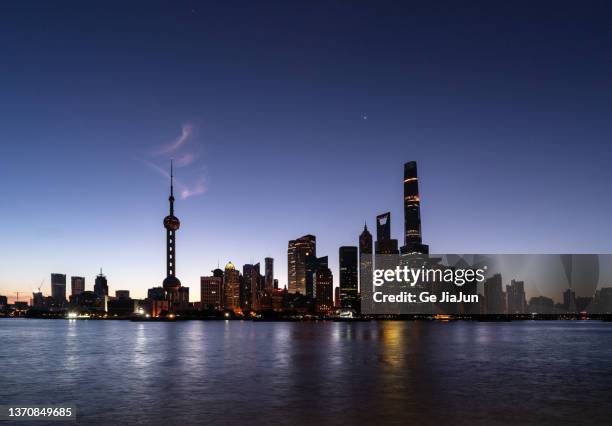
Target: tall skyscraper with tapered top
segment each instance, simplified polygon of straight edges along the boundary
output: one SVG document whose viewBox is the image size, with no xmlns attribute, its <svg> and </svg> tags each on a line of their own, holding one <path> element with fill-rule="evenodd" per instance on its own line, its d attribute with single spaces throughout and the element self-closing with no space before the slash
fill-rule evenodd
<svg viewBox="0 0 612 426">
<path fill-rule="evenodd" d="M 171 304 L 178 301 L 178 295 L 181 284 L 180 280 L 175 276 L 176 268 L 176 246 L 175 242 L 176 232 L 180 226 L 180 221 L 174 214 L 174 203 L 175 199 L 173 195 L 173 165 L 171 161 L 170 185 L 169 208 L 169 215 L 165 217 L 163 223 L 166 230 L 167 242 L 166 258 L 167 276 L 163 282 L 163 287 L 166 292 L 166 296 Z"/>
<path fill-rule="evenodd" d="M 418 183 L 417 164 L 415 161 L 404 163 L 404 218 L 405 222 L 404 231 L 404 246 L 400 248 L 402 253 L 411 254 L 429 254 L 429 246 L 422 244 L 420 209 L 420 199 Z"/>
<path fill-rule="evenodd" d="M 366 223 L 364 224 L 364 228 L 359 238 L 359 292 L 362 293 L 366 290 L 371 291 L 372 289 L 373 273 L 373 241 L 371 233 L 368 231 Z"/>
</svg>

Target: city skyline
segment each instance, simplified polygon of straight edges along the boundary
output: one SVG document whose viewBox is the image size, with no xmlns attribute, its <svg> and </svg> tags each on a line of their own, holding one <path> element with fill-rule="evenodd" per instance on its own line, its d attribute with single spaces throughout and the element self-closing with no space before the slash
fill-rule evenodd
<svg viewBox="0 0 612 426">
<path fill-rule="evenodd" d="M 152 232 L 167 213 L 165 175 L 169 158 L 175 158 L 182 227 L 180 277 L 183 285 L 197 289 L 200 276 L 230 260 L 239 266 L 276 258 L 275 276 L 286 285 L 286 241 L 307 234 L 317 235 L 317 250 L 327 256 L 338 286 L 338 246 L 354 245 L 365 220 L 374 231 L 376 215 L 389 210 L 395 222 L 392 237 L 402 246 L 402 159 L 415 159 L 419 165 L 423 239 L 434 253 L 610 253 L 608 225 L 612 202 L 606 195 L 612 175 L 608 162 L 612 154 L 608 79 L 612 69 L 607 49 L 612 39 L 610 28 L 600 5 L 554 7 L 522 1 L 509 5 L 483 3 L 472 9 L 457 5 L 389 4 L 385 6 L 356 2 L 349 8 L 334 4 L 314 5 L 302 14 L 283 4 L 265 9 L 246 2 L 237 8 L 148 2 L 148 7 L 128 6 L 115 14 L 100 5 L 66 4 L 51 8 L 4 7 L 0 16 L 0 38 L 5 59 L 2 70 L 3 153 L 0 163 L 3 198 L 0 214 L 9 220 L 0 254 L 9 268 L 0 269 L 0 289 L 12 299 L 17 291 L 28 295 L 42 283 L 49 292 L 51 270 L 84 278 L 89 288 L 101 266 L 112 290 L 129 288 L 139 298 L 165 274 L 159 255 L 165 250 L 165 236 Z"/>
<path fill-rule="evenodd" d="M 174 213 L 174 173 L 171 159 L 169 178 L 169 214 L 162 220 L 166 233 L 166 276 L 162 286 L 147 288 L 147 310 L 153 317 L 162 312 L 184 311 L 198 302 L 199 310 L 230 310 L 234 312 L 263 311 L 282 311 L 282 306 L 328 314 L 333 306 L 359 312 L 363 286 L 371 287 L 372 253 L 388 257 L 377 259 L 376 268 L 394 268 L 392 256 L 402 255 L 429 256 L 429 246 L 422 240 L 419 182 L 416 161 L 404 162 L 403 196 L 404 214 L 403 228 L 404 244 L 400 249 L 397 239 L 392 238 L 392 217 L 389 211 L 376 216 L 376 239 L 375 244 L 365 222 L 356 246 L 340 246 L 336 286 L 327 256 L 317 254 L 316 236 L 308 234 L 288 241 L 287 257 L 288 275 L 284 292 L 274 276 L 274 259 L 266 256 L 263 274 L 260 263 L 243 265 L 241 273 L 229 260 L 224 268 L 211 270 L 212 275 L 200 275 L 199 301 L 189 299 L 189 286 L 182 286 L 176 275 L 177 254 L 176 245 L 176 234 L 181 223 Z M 554 300 L 545 296 L 544 288 L 551 285 L 556 288 L 565 279 L 570 289 L 562 294 L 563 304 L 568 306 L 588 306 L 587 301 L 598 286 L 597 276 L 604 279 L 599 284 L 606 284 L 611 269 L 604 263 L 600 268 L 595 255 L 567 255 L 558 255 L 566 276 L 558 276 L 552 281 L 541 276 L 528 278 L 528 284 L 535 285 L 530 294 L 524 290 L 524 281 L 517 281 L 516 277 L 523 276 L 525 264 L 521 264 L 520 255 L 511 261 L 506 260 L 497 266 L 499 272 L 487 280 L 492 285 L 483 289 L 489 312 L 502 304 L 506 305 L 506 296 L 502 290 L 505 283 L 508 295 L 508 307 L 521 306 L 522 313 L 528 297 L 548 301 L 552 310 Z M 93 292 L 87 289 L 84 277 L 71 275 L 69 288 L 66 273 L 51 273 L 51 299 L 43 301 L 45 295 L 39 286 L 32 299 L 33 306 L 59 307 L 78 306 L 107 310 L 107 304 L 112 300 L 114 312 L 137 312 L 143 309 L 132 302 L 142 302 L 141 297 L 130 298 L 130 289 L 116 289 L 114 298 L 102 269 L 96 277 Z M 433 254 L 432 262 L 436 263 L 444 258 L 459 260 L 458 254 Z M 575 256 L 577 271 L 588 269 L 590 275 L 583 275 L 575 282 L 573 274 Z M 570 305 L 569 292 L 574 291 L 581 304 Z M 488 255 L 476 254 L 473 260 L 480 258 L 482 262 Z M 3 296 L 4 303 L 17 301 Z M 286 300 L 287 294 L 296 294 L 295 298 Z M 572 288 L 572 283 L 579 286 L 578 293 Z M 473 257 L 469 254 L 461 263 Z M 558 269 L 553 265 L 548 265 L 552 269 Z"/>
</svg>

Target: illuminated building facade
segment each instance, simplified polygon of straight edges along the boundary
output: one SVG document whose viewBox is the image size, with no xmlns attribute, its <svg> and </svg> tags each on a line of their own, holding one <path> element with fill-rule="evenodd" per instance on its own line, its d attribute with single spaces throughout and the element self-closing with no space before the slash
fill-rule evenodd
<svg viewBox="0 0 612 426">
<path fill-rule="evenodd" d="M 417 165 L 415 161 L 404 163 L 404 219 L 405 223 L 404 230 L 404 245 L 401 249 L 401 252 L 407 254 L 429 254 L 429 246 L 422 244 L 420 205 L 420 199 L 418 182 Z"/>
<path fill-rule="evenodd" d="M 359 310 L 358 279 L 358 249 L 354 246 L 342 246 L 339 250 L 339 265 L 340 269 L 339 278 L 340 295 L 341 307 Z"/>
<path fill-rule="evenodd" d="M 224 303 L 224 309 L 233 310 L 235 311 L 240 309 L 240 273 L 231 262 L 229 262 L 225 267 L 223 283 Z"/>
<path fill-rule="evenodd" d="M 208 309 L 221 310 L 223 307 L 223 275 L 219 276 L 212 276 L 200 277 L 201 303 L 202 309 Z"/>
<path fill-rule="evenodd" d="M 334 290 L 333 287 L 333 275 L 331 270 L 326 266 L 318 268 L 314 275 L 314 283 L 316 291 L 316 312 L 326 314 L 332 311 L 334 306 L 333 301 Z"/>
<path fill-rule="evenodd" d="M 289 241 L 288 246 L 288 289 L 290 293 L 300 293 L 303 295 L 314 294 L 312 283 L 312 275 L 316 268 L 316 237 L 313 235 L 306 235 L 294 240 Z"/>
</svg>

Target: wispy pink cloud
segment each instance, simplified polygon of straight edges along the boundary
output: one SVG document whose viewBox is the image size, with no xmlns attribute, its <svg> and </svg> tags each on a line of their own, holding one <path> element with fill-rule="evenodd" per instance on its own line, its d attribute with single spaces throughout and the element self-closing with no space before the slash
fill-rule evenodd
<svg viewBox="0 0 612 426">
<path fill-rule="evenodd" d="M 189 139 L 192 135 L 194 130 L 194 126 L 188 123 L 187 123 L 182 126 L 180 135 L 167 145 L 161 147 L 152 153 L 155 155 L 160 155 L 172 153 L 182 147 Z"/>
<path fill-rule="evenodd" d="M 189 187 L 183 187 L 180 192 L 181 199 L 186 199 L 196 195 L 202 194 L 206 192 L 207 188 L 203 178 L 199 178 L 193 186 Z"/>
<path fill-rule="evenodd" d="M 194 162 L 198 157 L 196 154 L 192 153 L 186 153 L 181 155 L 174 159 L 174 163 L 176 167 L 184 167 Z"/>
<path fill-rule="evenodd" d="M 207 191 L 207 187 L 205 181 L 203 177 L 198 178 L 195 183 L 188 185 L 183 182 L 175 177 L 174 182 L 179 195 L 181 199 L 186 199 L 198 195 L 205 193 Z M 157 165 L 149 161 L 142 159 L 138 159 L 145 165 L 166 179 L 170 179 L 170 175 L 168 171 Z"/>
</svg>

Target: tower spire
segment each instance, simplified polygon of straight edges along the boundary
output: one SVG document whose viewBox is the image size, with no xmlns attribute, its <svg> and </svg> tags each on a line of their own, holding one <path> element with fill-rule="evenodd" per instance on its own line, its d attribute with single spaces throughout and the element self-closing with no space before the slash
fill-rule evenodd
<svg viewBox="0 0 612 426">
<path fill-rule="evenodd" d="M 173 187 L 173 161 L 171 158 L 171 162 L 170 185 L 170 195 L 169 199 L 170 205 L 170 215 L 174 215 L 174 209 L 173 202 L 174 204 Z"/>
</svg>

